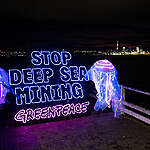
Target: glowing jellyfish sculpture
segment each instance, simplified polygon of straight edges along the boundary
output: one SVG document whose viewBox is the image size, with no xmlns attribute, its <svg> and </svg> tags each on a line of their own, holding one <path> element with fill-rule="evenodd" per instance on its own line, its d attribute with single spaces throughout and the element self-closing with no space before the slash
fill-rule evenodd
<svg viewBox="0 0 150 150">
<path fill-rule="evenodd" d="M 0 68 L 0 104 L 6 103 L 4 102 L 8 100 L 5 99 L 7 93 L 10 89 L 10 87 L 8 79 L 8 75 L 6 71 L 4 69 Z"/>
<path fill-rule="evenodd" d="M 89 80 L 92 80 L 95 84 L 96 89 L 98 93 L 97 96 L 98 98 L 96 103 L 94 107 L 95 110 L 98 111 L 100 109 L 104 110 L 107 107 L 109 107 L 110 109 L 111 105 L 114 113 L 114 117 L 118 117 L 120 113 L 123 108 L 122 101 L 122 92 L 118 83 L 117 78 L 117 72 L 115 68 L 112 64 L 112 63 L 107 60 L 100 60 L 96 62 L 95 62 L 93 66 L 92 66 L 88 72 Z"/>
</svg>

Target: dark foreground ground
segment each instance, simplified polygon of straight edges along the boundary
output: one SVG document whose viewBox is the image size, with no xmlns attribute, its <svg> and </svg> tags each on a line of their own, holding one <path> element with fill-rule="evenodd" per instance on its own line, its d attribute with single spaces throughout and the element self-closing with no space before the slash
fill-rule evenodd
<svg viewBox="0 0 150 150">
<path fill-rule="evenodd" d="M 115 119 L 112 112 L 108 112 L 106 113 L 102 113 L 98 114 L 94 113 L 91 116 L 62 121 L 52 122 L 28 126 L 24 126 L 13 128 L 6 128 L 0 129 L 0 150 L 150 150 L 150 126 L 144 124 L 128 116 L 124 115 L 119 119 Z"/>
</svg>

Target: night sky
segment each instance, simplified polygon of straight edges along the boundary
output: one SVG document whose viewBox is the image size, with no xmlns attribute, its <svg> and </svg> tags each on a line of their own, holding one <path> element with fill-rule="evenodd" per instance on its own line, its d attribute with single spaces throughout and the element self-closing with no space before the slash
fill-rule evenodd
<svg viewBox="0 0 150 150">
<path fill-rule="evenodd" d="M 48 0 L 47 1 L 37 0 L 28 0 L 24 1 L 18 0 L 9 0 L 7 1 L 0 2 L 0 12 L 1 26 L 0 30 L 1 34 L 0 41 L 1 47 L 16 47 L 26 47 L 44 46 L 42 45 L 48 46 L 69 47 L 94 47 L 113 46 L 114 42 L 118 40 L 122 43 L 130 45 L 140 45 L 150 47 L 150 7 L 150 2 L 147 0 L 123 0 L 125 1 L 116 0 L 112 1 L 108 0 L 67 0 L 59 1 L 61 0 L 56 0 L 52 2 Z"/>
</svg>

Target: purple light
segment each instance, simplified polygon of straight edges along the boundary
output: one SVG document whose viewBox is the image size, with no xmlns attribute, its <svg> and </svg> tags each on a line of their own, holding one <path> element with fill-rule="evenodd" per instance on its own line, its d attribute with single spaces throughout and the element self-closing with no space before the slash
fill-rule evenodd
<svg viewBox="0 0 150 150">
<path fill-rule="evenodd" d="M 73 114 L 73 115 L 76 114 L 86 113 L 87 112 L 87 108 L 90 103 L 88 100 L 87 102 L 74 104 L 73 103 L 71 104 L 61 105 L 57 105 L 50 107 L 38 108 L 34 109 L 34 110 L 30 108 L 26 110 L 24 109 L 22 109 L 18 112 L 16 114 L 14 118 L 17 122 L 21 122 L 26 123 L 30 121 L 31 120 L 36 120 L 49 118 L 53 118 L 63 116 L 67 116 Z"/>
</svg>

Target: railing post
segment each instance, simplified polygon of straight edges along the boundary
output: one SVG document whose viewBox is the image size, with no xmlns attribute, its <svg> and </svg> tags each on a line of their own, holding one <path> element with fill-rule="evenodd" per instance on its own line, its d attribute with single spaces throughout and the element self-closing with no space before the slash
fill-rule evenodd
<svg viewBox="0 0 150 150">
<path fill-rule="evenodd" d="M 122 95 L 125 102 L 125 88 L 122 87 Z"/>
<path fill-rule="evenodd" d="M 125 113 L 131 116 L 144 122 L 148 124 L 150 124 L 150 120 L 149 118 L 150 114 L 150 110 L 143 108 L 134 104 L 130 103 L 126 101 L 125 100 L 125 89 L 126 89 L 139 93 L 141 93 L 146 95 L 150 95 L 150 94 L 149 92 L 145 92 L 140 90 L 128 87 L 121 85 L 120 84 L 122 95 L 124 100 L 123 101 L 123 105 L 125 106 L 124 110 L 124 114 Z M 142 112 L 144 115 L 141 115 Z"/>
</svg>

